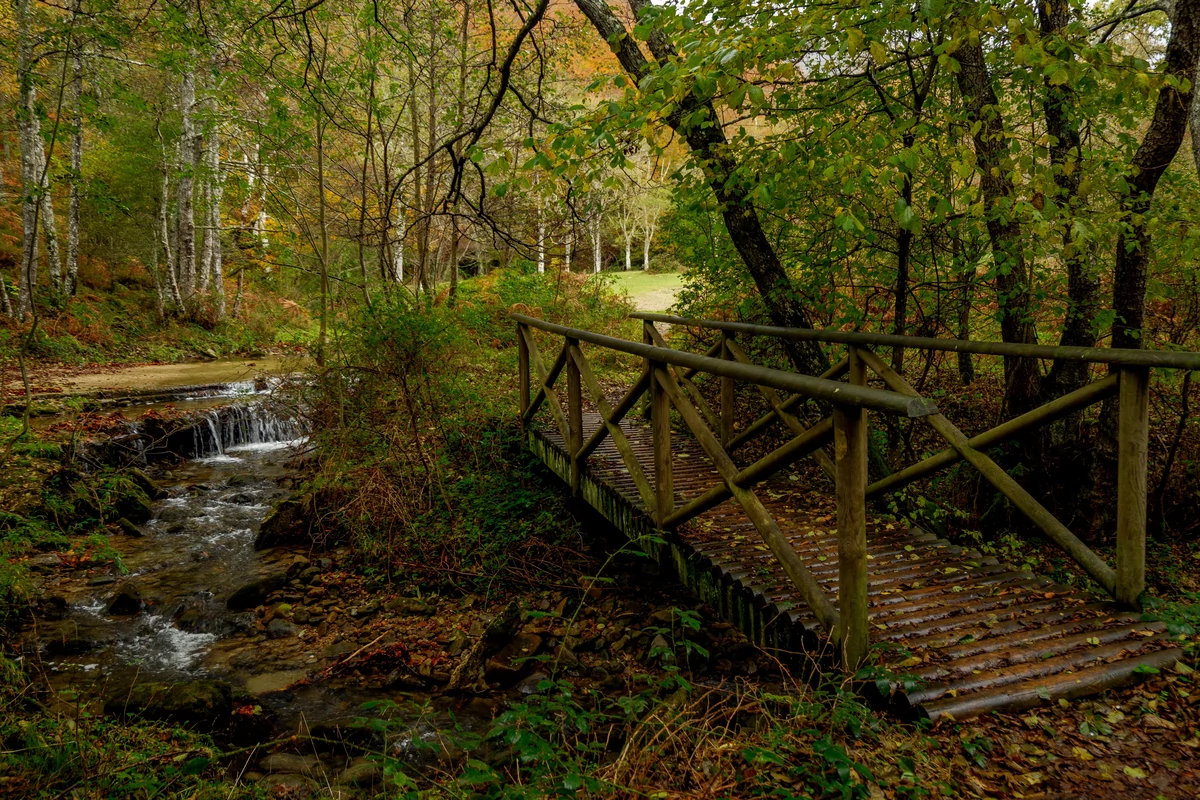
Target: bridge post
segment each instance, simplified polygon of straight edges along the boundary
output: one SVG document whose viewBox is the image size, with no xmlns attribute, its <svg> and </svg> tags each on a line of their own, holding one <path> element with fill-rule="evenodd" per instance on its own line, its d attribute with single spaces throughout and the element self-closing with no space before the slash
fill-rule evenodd
<svg viewBox="0 0 1200 800">
<path fill-rule="evenodd" d="M 522 420 L 531 403 L 530 380 L 530 357 L 528 345 L 524 337 L 528 332 L 527 326 L 522 323 L 518 323 L 517 328 L 518 351 L 519 357 L 519 386 L 520 408 Z"/>
<path fill-rule="evenodd" d="M 1140 608 L 1140 599 L 1145 587 L 1145 548 L 1146 544 L 1149 371 L 1147 367 L 1121 367 L 1119 374 L 1119 409 L 1117 499 L 1116 596 L 1118 602 L 1134 608 Z"/>
<path fill-rule="evenodd" d="M 833 410 L 836 472 L 837 521 L 839 562 L 838 631 L 843 669 L 852 674 L 864 659 L 869 646 L 865 492 L 867 481 L 868 426 L 866 409 L 838 405 Z M 849 382 L 860 385 L 866 384 L 866 366 L 856 346 L 848 346 Z"/>
<path fill-rule="evenodd" d="M 722 446 L 727 446 L 733 437 L 734 423 L 735 385 L 732 378 L 721 376 L 720 381 L 720 420 L 721 424 L 720 437 Z M 721 358 L 730 361 L 735 360 L 728 343 L 732 338 L 727 332 L 721 331 Z"/>
<path fill-rule="evenodd" d="M 581 475 L 580 452 L 583 444 L 582 431 L 582 400 L 580 370 L 577 362 L 571 353 L 572 348 L 578 348 L 578 339 L 567 338 L 568 353 L 567 358 L 567 376 L 568 410 L 567 414 L 569 439 L 566 443 L 570 459 L 571 492 L 574 498 L 580 495 Z"/>
<path fill-rule="evenodd" d="M 666 519 L 674 512 L 674 499 L 672 465 L 670 415 L 671 401 L 662 384 L 661 373 L 665 371 L 665 364 L 651 361 L 650 366 L 652 378 L 651 389 L 651 417 L 654 457 L 655 494 L 656 498 L 655 522 L 661 529 Z"/>
</svg>

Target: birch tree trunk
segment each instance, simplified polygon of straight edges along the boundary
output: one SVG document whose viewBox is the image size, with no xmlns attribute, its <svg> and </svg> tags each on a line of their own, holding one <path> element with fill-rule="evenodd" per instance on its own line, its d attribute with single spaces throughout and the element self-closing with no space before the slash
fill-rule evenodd
<svg viewBox="0 0 1200 800">
<path fill-rule="evenodd" d="M 215 99 L 212 85 L 204 85 L 201 90 L 207 96 L 197 101 L 197 107 L 203 105 L 205 113 L 202 118 L 201 129 L 196 132 L 197 167 L 203 166 L 203 170 L 198 169 L 202 182 L 200 187 L 202 208 L 201 219 L 201 247 L 197 265 L 197 289 L 201 294 L 208 295 L 211 286 L 212 264 L 215 232 L 212 223 L 213 195 L 215 178 L 213 166 L 210 162 L 210 147 L 216 136 L 215 123 Z"/>
<path fill-rule="evenodd" d="M 571 272 L 572 258 L 572 253 L 574 242 L 574 228 L 572 224 L 567 233 L 564 248 L 564 265 L 567 272 Z"/>
<path fill-rule="evenodd" d="M 623 205 L 620 212 L 619 220 L 625 245 L 625 271 L 631 271 L 631 256 L 633 232 L 633 224 L 631 212 L 627 205 Z"/>
<path fill-rule="evenodd" d="M 397 201 L 394 205 L 394 219 L 395 241 L 393 248 L 393 274 L 395 282 L 399 284 L 404 284 L 404 241 L 406 234 L 406 218 L 403 204 L 401 200 L 403 196 L 398 187 L 396 193 Z"/>
<path fill-rule="evenodd" d="M 164 257 L 166 280 L 170 293 L 172 302 L 178 310 L 182 306 L 182 300 L 178 278 L 175 256 L 171 246 L 171 235 L 169 223 L 169 201 L 170 197 L 169 176 L 169 170 L 164 147 L 163 159 L 161 169 L 162 174 L 159 213 L 159 228 L 158 235 L 161 235 Z"/>
<path fill-rule="evenodd" d="M 591 224 L 591 234 L 593 249 L 594 272 L 598 274 L 601 270 L 601 235 L 602 205 L 597 205 Z"/>
<path fill-rule="evenodd" d="M 43 236 L 45 240 L 49 278 L 53 292 L 61 292 L 63 288 L 61 255 L 54 212 L 50 190 L 49 172 L 45 153 L 41 146 L 40 136 L 38 146 L 40 179 L 41 183 L 40 200 Z"/>
<path fill-rule="evenodd" d="M 542 201 L 539 199 L 537 203 L 537 269 L 539 274 L 544 274 L 545 270 L 545 224 Z"/>
<path fill-rule="evenodd" d="M 219 127 L 215 119 L 207 142 L 206 158 L 210 182 L 207 231 L 206 238 L 213 290 L 216 303 L 216 317 L 218 321 L 224 319 L 226 310 L 223 268 L 223 254 L 221 238 L 221 205 L 223 198 L 223 179 L 221 173 Z M 215 112 L 216 102 L 214 98 L 213 104 Z"/>
<path fill-rule="evenodd" d="M 41 181 L 42 145 L 39 120 L 36 109 L 36 90 L 33 84 L 32 42 L 29 19 L 29 0 L 18 0 L 16 9 L 18 28 L 18 70 L 19 96 L 18 123 L 22 172 L 22 223 L 23 227 L 22 256 L 18 280 L 18 316 L 24 318 L 32 313 L 33 296 L 37 281 L 38 253 L 37 227 L 39 214 L 37 200 Z"/>
<path fill-rule="evenodd" d="M 177 191 L 177 237 L 178 281 L 185 301 L 190 299 L 195 290 L 197 280 L 194 208 L 194 176 L 197 165 L 197 149 L 194 114 L 195 110 L 195 66 L 189 62 L 181 79 L 181 136 L 179 146 L 179 181 Z"/>
<path fill-rule="evenodd" d="M 643 224 L 643 271 L 649 271 L 650 267 L 650 257 L 651 245 L 656 225 L 656 221 L 652 221 L 650 208 L 644 209 Z"/>
<path fill-rule="evenodd" d="M 80 183 L 82 178 L 83 129 L 82 106 L 83 82 L 83 66 L 80 42 L 77 37 L 73 43 L 72 66 L 72 119 L 73 131 L 70 153 L 70 195 L 68 213 L 68 233 L 64 290 L 67 295 L 73 297 L 76 293 L 78 276 L 79 244 Z M 74 14 L 79 15 L 80 0 L 76 0 Z"/>
</svg>

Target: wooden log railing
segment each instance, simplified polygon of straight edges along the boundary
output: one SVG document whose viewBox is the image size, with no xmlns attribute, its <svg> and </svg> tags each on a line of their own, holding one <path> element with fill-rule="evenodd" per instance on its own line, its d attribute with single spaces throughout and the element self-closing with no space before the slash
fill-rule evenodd
<svg viewBox="0 0 1200 800">
<path fill-rule="evenodd" d="M 640 313 L 631 315 L 649 326 L 660 323 L 719 331 L 721 351 L 725 358 L 737 358 L 742 351 L 733 340 L 758 336 L 845 345 L 850 355 L 822 377 L 834 377 L 848 370 L 852 384 L 863 385 L 865 367 L 896 393 L 917 399 L 918 392 L 869 348 L 881 347 L 1109 364 L 1110 375 L 970 438 L 938 412 L 921 416 L 950 447 L 864 487 L 865 497 L 890 493 L 960 461 L 966 461 L 1080 565 L 1083 570 L 1120 603 L 1138 609 L 1145 586 L 1147 440 L 1150 368 L 1200 370 L 1200 353 L 1107 348 L 1061 347 L 803 329 L 683 318 L 669 315 Z M 1118 447 L 1115 569 L 1094 552 L 983 451 L 1115 396 L 1118 400 Z M 794 433 L 797 422 L 787 413 L 809 398 L 799 393 L 782 401 L 767 396 L 770 411 L 737 434 L 732 427 L 734 387 L 721 383 L 723 437 L 730 451 L 782 420 Z M 839 493 L 839 527 L 857 528 L 858 519 L 843 519 L 840 486 L 858 479 L 858 464 L 842 461 L 841 451 L 852 452 L 857 444 L 839 437 L 861 436 L 847 409 L 835 407 L 834 417 Z"/>
<path fill-rule="evenodd" d="M 922 396 L 866 386 L 866 353 L 852 347 L 845 363 L 817 378 L 752 364 L 736 342 L 725 338 L 702 356 L 669 348 L 651 323 L 644 324 L 643 343 L 634 342 L 514 314 L 518 332 L 521 420 L 528 425 L 544 403 L 561 436 L 569 460 L 571 490 L 578 495 L 586 461 L 606 438 L 610 440 L 637 488 L 640 498 L 659 529 L 670 530 L 731 497 L 738 503 L 839 650 L 843 666 L 852 672 L 863 659 L 869 644 L 866 536 L 867 422 L 868 410 L 914 418 L 936 414 L 936 405 Z M 831 601 L 753 489 L 756 484 L 832 442 L 835 456 L 827 463 L 837 483 L 839 575 L 837 604 Z M 743 469 L 731 459 L 734 383 L 755 385 L 795 436 L 782 445 Z M 720 480 L 678 506 L 672 472 L 672 409 L 715 467 Z M 645 366 L 633 386 L 612 406 L 581 347 L 583 343 L 642 358 Z M 649 478 L 619 424 L 645 394 L 649 392 L 653 457 L 653 480 Z M 811 398 L 830 404 L 834 413 L 808 428 L 789 412 L 799 398 Z M 691 378 L 700 373 L 722 380 L 720 414 L 714 413 Z M 552 365 L 546 368 L 534 335 L 535 329 L 561 338 L 563 343 Z M 583 429 L 584 388 L 601 420 L 589 435 Z M 555 387 L 563 374 L 567 385 L 565 409 Z M 848 384 L 831 379 L 846 372 Z"/>
</svg>

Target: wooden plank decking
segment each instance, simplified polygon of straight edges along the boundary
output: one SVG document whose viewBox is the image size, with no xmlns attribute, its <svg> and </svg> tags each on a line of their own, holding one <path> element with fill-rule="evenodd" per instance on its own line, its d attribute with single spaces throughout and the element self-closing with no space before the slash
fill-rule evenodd
<svg viewBox="0 0 1200 800">
<path fill-rule="evenodd" d="M 1018 710 L 1054 700 L 1091 694 L 1130 683 L 1146 668 L 1167 668 L 1182 656 L 1161 623 L 1142 622 L 1140 615 L 1094 599 L 1085 593 L 959 547 L 926 532 L 868 518 L 869 617 L 875 654 L 872 674 L 894 690 L 873 698 L 902 715 L 962 719 L 992 710 Z M 669 543 L 657 554 L 691 590 L 764 646 L 818 660 L 831 656 L 825 634 L 739 506 L 729 500 L 669 534 L 656 532 Z M 756 492 L 828 595 L 836 599 L 838 576 L 836 519 L 831 500 L 787 470 L 755 488 Z M 653 521 L 610 438 L 605 440 L 585 464 L 580 485 L 583 498 L 633 540 L 655 532 Z M 694 440 L 678 431 L 671 442 L 677 504 L 692 498 L 718 480 L 717 472 Z M 569 485 L 569 461 L 559 431 L 533 423 L 528 430 L 530 448 Z M 627 419 L 620 423 L 647 476 L 653 475 L 653 449 L 649 424 Z M 600 424 L 599 414 L 583 413 L 584 441 Z M 862 686 L 869 692 L 878 684 L 864 679 Z"/>
</svg>

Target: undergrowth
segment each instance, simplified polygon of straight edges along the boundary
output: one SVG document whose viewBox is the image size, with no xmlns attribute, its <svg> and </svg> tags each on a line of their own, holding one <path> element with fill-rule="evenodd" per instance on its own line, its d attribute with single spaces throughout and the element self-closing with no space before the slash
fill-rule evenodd
<svg viewBox="0 0 1200 800">
<path fill-rule="evenodd" d="M 350 540 L 368 572 L 383 580 L 414 579 L 428 585 L 483 592 L 507 583 L 559 583 L 578 549 L 578 529 L 562 496 L 526 451 L 517 419 L 515 325 L 507 314 L 517 311 L 615 334 L 628 327 L 628 306 L 605 279 L 584 280 L 568 274 L 539 274 L 515 268 L 462 284 L 456 304 L 418 310 L 402 297 L 379 303 L 337 327 L 325 368 L 318 373 L 304 404 L 311 412 L 317 458 L 307 486 L 333 511 L 319 522 L 325 534 Z"/>
</svg>

